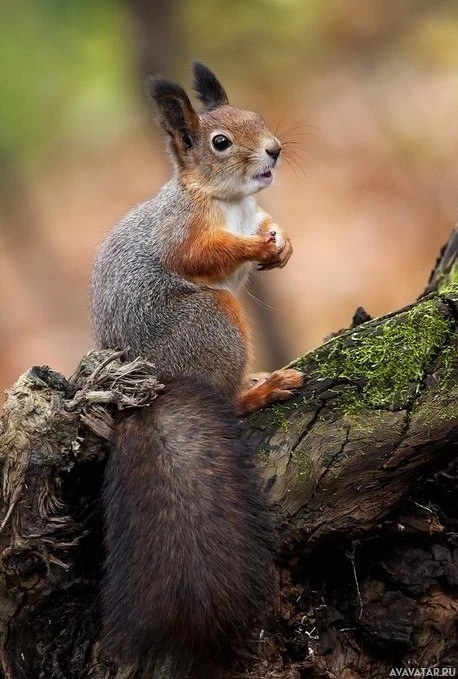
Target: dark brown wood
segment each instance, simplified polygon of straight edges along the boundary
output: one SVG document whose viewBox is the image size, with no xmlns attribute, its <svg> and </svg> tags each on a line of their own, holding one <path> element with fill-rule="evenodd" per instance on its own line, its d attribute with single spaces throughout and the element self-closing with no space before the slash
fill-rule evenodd
<svg viewBox="0 0 458 679">
<path fill-rule="evenodd" d="M 265 494 L 278 519 L 278 583 L 274 609 L 259 644 L 260 660 L 247 676 L 268 678 L 331 677 L 387 677 L 392 667 L 458 664 L 456 629 L 458 617 L 458 509 L 458 385 L 457 311 L 458 293 L 453 283 L 455 266 L 450 265 L 433 292 L 410 306 L 381 319 L 370 320 L 334 336 L 321 347 L 293 363 L 305 372 L 305 386 L 293 399 L 245 418 L 247 440 L 254 448 Z M 123 363 L 121 355 L 95 351 L 86 357 L 69 380 L 45 367 L 31 369 L 9 390 L 1 422 L 0 457 L 3 466 L 0 526 L 0 676 L 10 679 L 93 677 L 107 679 L 138 676 L 132 668 L 117 668 L 102 653 L 97 642 L 100 624 L 98 593 L 103 555 L 100 492 L 104 461 L 109 452 L 113 413 L 119 408 L 140 407 L 152 401 L 164 389 L 154 378 L 154 367 L 143 362 Z"/>
</svg>

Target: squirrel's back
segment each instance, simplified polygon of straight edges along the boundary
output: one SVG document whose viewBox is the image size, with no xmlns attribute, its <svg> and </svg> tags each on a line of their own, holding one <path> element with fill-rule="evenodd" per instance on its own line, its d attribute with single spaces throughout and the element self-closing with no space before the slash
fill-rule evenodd
<svg viewBox="0 0 458 679">
<path fill-rule="evenodd" d="M 92 316 L 97 345 L 101 348 L 123 349 L 131 359 L 141 356 L 150 360 L 155 364 L 159 378 L 165 380 L 178 375 L 197 375 L 216 385 L 229 395 L 236 393 L 243 378 L 247 358 L 245 337 L 220 306 L 224 291 L 208 290 L 170 271 L 163 263 L 164 253 L 183 238 L 182 231 L 193 208 L 188 192 L 182 189 L 178 180 L 174 178 L 152 199 L 136 207 L 109 233 L 98 253 L 92 274 Z"/>
<path fill-rule="evenodd" d="M 170 656 L 178 673 L 197 679 L 213 676 L 212 669 L 230 666 L 247 647 L 259 615 L 265 608 L 271 549 L 268 525 L 255 484 L 254 474 L 231 403 L 209 385 L 190 378 L 181 378 L 168 384 L 166 392 L 155 401 L 154 412 L 147 408 L 125 417 L 119 425 L 114 448 L 107 463 L 104 492 L 107 531 L 106 535 L 107 553 L 104 593 L 105 648 L 129 663 L 152 657 L 159 667 Z"/>
<path fill-rule="evenodd" d="M 162 309 L 172 298 L 197 292 L 198 288 L 192 283 L 172 274 L 161 262 L 161 255 L 179 229 L 180 222 L 186 221 L 186 203 L 190 202 L 186 192 L 180 190 L 179 182 L 173 179 L 161 189 L 158 195 L 131 210 L 106 237 L 97 254 L 92 275 L 92 313 L 95 336 L 100 347 L 112 347 L 129 348 L 132 355 L 147 355 L 148 343 L 155 344 L 156 339 L 160 337 L 166 309 Z"/>
</svg>

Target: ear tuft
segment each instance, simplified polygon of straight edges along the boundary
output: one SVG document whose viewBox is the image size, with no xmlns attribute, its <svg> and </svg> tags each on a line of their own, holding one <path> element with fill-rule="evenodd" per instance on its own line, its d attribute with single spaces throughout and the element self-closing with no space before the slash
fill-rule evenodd
<svg viewBox="0 0 458 679">
<path fill-rule="evenodd" d="M 199 62 L 193 62 L 193 69 L 194 80 L 193 87 L 199 99 L 204 106 L 204 110 L 209 111 L 220 106 L 229 104 L 228 98 L 224 89 L 212 71 L 206 66 Z"/>
<path fill-rule="evenodd" d="M 160 76 L 149 77 L 147 80 L 147 86 L 151 95 L 157 106 L 160 114 L 160 121 L 162 126 L 167 133 L 171 135 L 178 134 L 185 134 L 192 138 L 196 135 L 199 127 L 198 117 L 184 89 L 179 85 Z"/>
<path fill-rule="evenodd" d="M 159 75 L 155 76 L 149 76 L 147 79 L 147 85 L 152 97 L 158 106 L 160 108 L 165 98 L 173 98 L 177 100 L 187 98 L 187 96 L 183 88 L 179 85 Z"/>
</svg>

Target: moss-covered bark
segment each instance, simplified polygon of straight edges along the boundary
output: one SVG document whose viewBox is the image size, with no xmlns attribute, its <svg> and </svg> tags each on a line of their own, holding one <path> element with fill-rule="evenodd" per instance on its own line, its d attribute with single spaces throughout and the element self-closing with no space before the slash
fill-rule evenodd
<svg viewBox="0 0 458 679">
<path fill-rule="evenodd" d="M 325 541 L 360 536 L 375 526 L 405 494 L 410 492 L 422 478 L 445 466 L 454 454 L 452 445 L 458 434 L 458 357 L 456 339 L 457 297 L 454 292 L 430 296 L 395 314 L 369 322 L 339 334 L 321 347 L 293 363 L 306 373 L 305 387 L 295 399 L 257 414 L 246 420 L 248 434 L 260 455 L 260 468 L 267 494 L 283 520 L 282 540 L 286 548 L 308 550 Z"/>
</svg>

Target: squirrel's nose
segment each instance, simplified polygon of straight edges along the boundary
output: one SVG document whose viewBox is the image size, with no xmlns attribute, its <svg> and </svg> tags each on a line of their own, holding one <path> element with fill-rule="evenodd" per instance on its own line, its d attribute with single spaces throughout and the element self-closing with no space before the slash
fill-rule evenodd
<svg viewBox="0 0 458 679">
<path fill-rule="evenodd" d="M 269 148 L 266 148 L 266 153 L 275 161 L 277 160 L 279 156 L 281 151 L 281 147 L 277 144 Z"/>
</svg>

